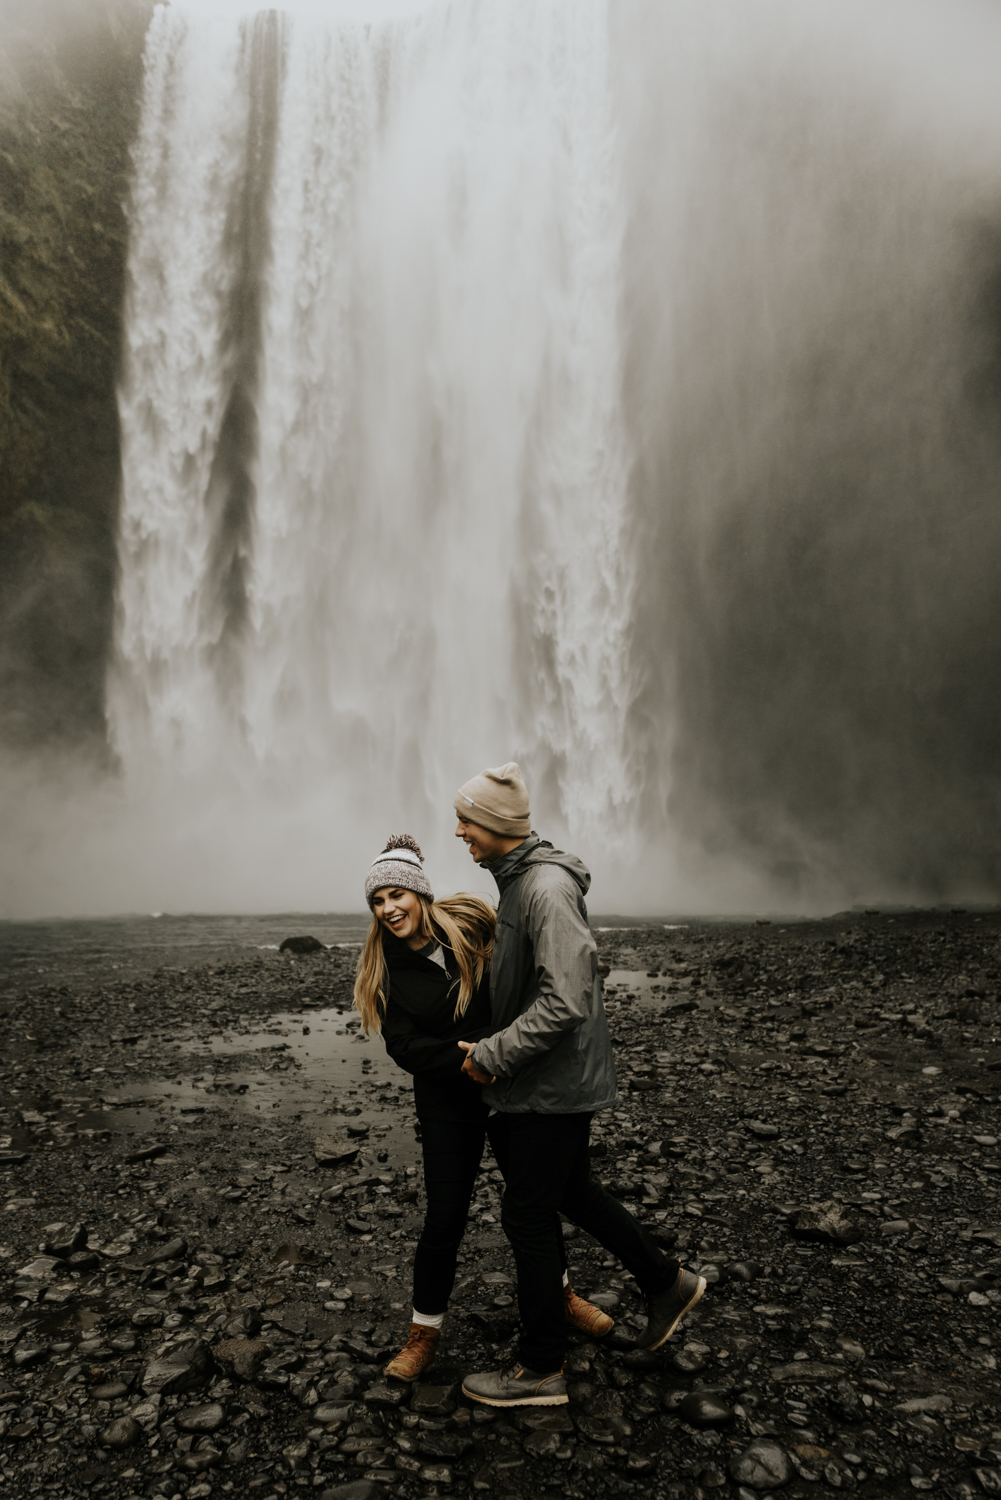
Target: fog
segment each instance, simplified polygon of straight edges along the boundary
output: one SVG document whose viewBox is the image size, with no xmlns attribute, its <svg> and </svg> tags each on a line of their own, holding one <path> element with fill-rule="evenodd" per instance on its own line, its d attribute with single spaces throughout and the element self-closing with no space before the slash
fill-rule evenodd
<svg viewBox="0 0 1001 1500">
<path fill-rule="evenodd" d="M 356 909 L 365 868 L 389 832 L 412 831 L 427 850 L 436 888 L 488 888 L 450 836 L 453 790 L 480 767 L 516 757 L 529 777 L 537 830 L 580 853 L 594 870 L 593 910 L 653 913 L 828 910 L 855 902 L 997 900 L 1001 351 L 1001 107 L 991 64 L 1001 41 L 996 5 L 512 0 L 510 4 L 302 6 L 285 19 L 247 20 L 249 6 L 175 6 L 153 21 L 132 195 L 125 354 L 120 384 L 123 470 L 114 645 L 108 665 L 108 757 L 84 765 L 71 747 L 8 761 L 3 777 L 2 913 L 8 916 L 134 910 Z"/>
</svg>

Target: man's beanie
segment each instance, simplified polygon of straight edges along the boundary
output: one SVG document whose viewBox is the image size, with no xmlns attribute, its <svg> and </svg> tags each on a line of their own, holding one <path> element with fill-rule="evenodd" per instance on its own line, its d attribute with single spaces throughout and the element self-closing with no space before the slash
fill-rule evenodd
<svg viewBox="0 0 1001 1500">
<path fill-rule="evenodd" d="M 461 787 L 454 801 L 454 807 L 460 817 L 505 837 L 527 837 L 531 831 L 528 791 L 518 765 L 512 762 L 497 768 L 487 769 Z"/>
<path fill-rule="evenodd" d="M 423 869 L 423 856 L 417 842 L 409 835 L 391 836 L 384 849 L 373 863 L 365 881 L 365 897 L 371 909 L 375 892 L 388 887 L 397 887 L 410 890 L 433 901 L 433 893 Z"/>
</svg>

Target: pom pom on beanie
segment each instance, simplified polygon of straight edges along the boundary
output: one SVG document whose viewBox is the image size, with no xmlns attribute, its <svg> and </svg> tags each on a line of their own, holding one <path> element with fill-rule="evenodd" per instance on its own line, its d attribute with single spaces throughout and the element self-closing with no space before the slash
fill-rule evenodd
<svg viewBox="0 0 1001 1500">
<path fill-rule="evenodd" d="M 461 787 L 454 801 L 454 807 L 460 818 L 506 837 L 527 838 L 531 832 L 531 823 L 528 791 L 518 765 L 512 762 L 496 768 L 488 768 Z"/>
<path fill-rule="evenodd" d="M 409 834 L 390 836 L 383 850 L 372 864 L 365 881 L 365 896 L 370 909 L 376 891 L 389 887 L 396 887 L 413 891 L 433 902 L 434 895 L 423 868 L 423 855 L 417 843 Z"/>
</svg>

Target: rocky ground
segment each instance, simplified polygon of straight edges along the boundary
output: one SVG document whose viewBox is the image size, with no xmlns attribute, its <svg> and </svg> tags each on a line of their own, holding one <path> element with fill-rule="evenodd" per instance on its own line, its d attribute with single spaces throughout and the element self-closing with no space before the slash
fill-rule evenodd
<svg viewBox="0 0 1001 1500">
<path fill-rule="evenodd" d="M 1001 1247 L 999 1120 L 1001 917 L 948 913 L 864 915 L 811 923 L 614 930 L 599 934 L 623 1099 L 594 1128 L 595 1171 L 712 1287 L 666 1350 L 651 1356 L 631 1347 L 644 1313 L 634 1286 L 613 1259 L 581 1233 L 570 1238 L 574 1284 L 615 1313 L 616 1329 L 601 1345 L 576 1339 L 569 1361 L 569 1408 L 498 1414 L 459 1397 L 461 1372 L 498 1364 L 513 1332 L 512 1266 L 499 1225 L 499 1174 L 486 1159 L 439 1366 L 417 1389 L 387 1386 L 380 1369 L 407 1325 L 410 1261 L 422 1210 L 408 1086 L 350 1021 L 351 953 L 342 949 L 151 973 L 84 994 L 59 982 L 7 996 L 0 1092 L 0 1457 L 6 1494 L 221 1497 L 477 1495 L 496 1500 L 554 1495 L 753 1496 L 774 1488 L 790 1500 L 841 1489 L 871 1496 L 1001 1494 L 1001 1386 L 996 1365 Z"/>
</svg>

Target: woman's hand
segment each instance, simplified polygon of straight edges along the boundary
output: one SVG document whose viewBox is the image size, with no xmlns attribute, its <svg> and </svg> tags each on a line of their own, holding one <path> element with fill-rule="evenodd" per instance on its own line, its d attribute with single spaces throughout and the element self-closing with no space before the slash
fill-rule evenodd
<svg viewBox="0 0 1001 1500">
<path fill-rule="evenodd" d="M 461 1071 L 472 1079 L 476 1083 L 484 1085 L 490 1085 L 496 1082 L 496 1075 L 491 1077 L 481 1072 L 474 1064 L 472 1060 L 472 1053 L 477 1043 L 460 1041 L 456 1044 L 467 1054 L 462 1066 Z"/>
</svg>

